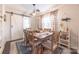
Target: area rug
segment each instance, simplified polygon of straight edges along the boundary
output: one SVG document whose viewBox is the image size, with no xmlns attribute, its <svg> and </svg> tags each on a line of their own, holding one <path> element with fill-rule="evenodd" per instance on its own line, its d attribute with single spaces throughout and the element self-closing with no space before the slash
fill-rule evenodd
<svg viewBox="0 0 79 59">
<path fill-rule="evenodd" d="M 59 47 L 57 47 L 55 51 L 52 53 L 57 54 L 62 54 L 63 50 L 63 48 Z"/>
<path fill-rule="evenodd" d="M 26 47 L 23 40 L 22 42 L 18 42 L 16 43 L 18 54 L 32 54 L 32 51 L 31 46 L 27 45 Z M 61 54 L 63 51 L 63 49 L 59 47 L 54 51 L 53 55 L 54 54 Z"/>
<path fill-rule="evenodd" d="M 27 45 L 27 47 L 24 43 L 24 41 L 20 42 L 16 42 L 16 43 L 18 54 L 31 54 L 32 52 L 31 46 Z"/>
</svg>

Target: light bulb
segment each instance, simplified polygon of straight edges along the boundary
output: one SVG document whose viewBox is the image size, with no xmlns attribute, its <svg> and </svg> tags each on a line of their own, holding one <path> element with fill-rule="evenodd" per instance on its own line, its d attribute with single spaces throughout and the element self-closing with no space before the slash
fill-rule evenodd
<svg viewBox="0 0 79 59">
<path fill-rule="evenodd" d="M 37 14 L 35 13 L 31 14 L 34 16 Z"/>
</svg>

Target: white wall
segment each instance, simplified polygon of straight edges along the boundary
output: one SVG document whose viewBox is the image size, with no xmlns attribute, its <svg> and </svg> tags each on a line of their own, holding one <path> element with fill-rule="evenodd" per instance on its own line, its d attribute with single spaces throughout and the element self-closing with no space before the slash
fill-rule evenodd
<svg viewBox="0 0 79 59">
<path fill-rule="evenodd" d="M 79 47 L 79 38 L 78 39 L 79 35 L 79 5 L 61 5 L 61 7 L 57 9 L 59 10 L 58 15 L 58 17 L 59 23 L 61 19 L 67 17 L 71 18 L 70 22 L 68 23 L 69 25 L 68 26 L 71 31 L 71 44 L 72 42 L 71 46 L 72 48 L 76 48 L 77 49 L 78 48 L 79 49 L 78 47 Z M 78 45 L 78 46 L 77 46 L 77 45 Z"/>
<path fill-rule="evenodd" d="M 2 27 L 1 21 L 0 22 L 0 41 L 2 37 L 1 35 L 2 33 L 1 27 Z M 1 20 L 1 18 L 0 19 Z"/>
<path fill-rule="evenodd" d="M 2 19 L 0 17 L 0 45 L 1 49 L 0 47 L 0 53 L 2 53 L 4 47 L 2 41 Z M 1 13 L 0 11 L 0 15 L 1 17 Z"/>
<path fill-rule="evenodd" d="M 11 36 L 10 30 L 11 30 L 11 27 L 10 27 L 10 14 L 6 13 L 6 21 L 4 21 L 4 19 L 1 19 L 2 21 L 0 21 L 0 24 L 1 26 L 0 26 L 0 34 L 1 34 L 0 37 L 1 37 L 1 40 L 0 40 L 0 46 L 1 46 L 0 53 L 2 53 L 3 50 L 4 48 L 4 46 L 7 41 L 10 41 L 12 39 L 10 37 Z M 22 16 L 18 18 L 19 20 L 17 20 L 17 17 L 12 17 L 13 20 L 15 20 L 16 19 L 17 20 L 17 23 L 16 24 L 14 24 L 15 27 L 17 24 L 18 28 L 15 28 L 18 29 L 18 31 L 16 31 L 19 34 L 18 37 L 15 37 L 16 39 L 18 39 L 23 37 L 23 22 L 22 21 L 23 21 Z M 22 13 L 20 11 L 14 10 L 13 9 L 10 9 L 5 6 L 5 10 L 7 10 L 7 11 L 13 11 L 13 12 Z M 2 12 L 1 9 L 0 10 L 1 11 L 0 13 L 1 14 Z M 3 23 L 1 24 L 1 23 Z M 1 30 L 2 29 L 2 30 Z M 2 36 L 2 37 L 1 36 Z M 14 40 L 15 40 L 15 39 Z"/>
<path fill-rule="evenodd" d="M 4 39 L 4 32 L 3 34 L 4 30 L 3 31 L 4 24 L 3 26 L 4 21 L 2 20 L 5 18 L 0 18 L 0 45 L 1 49 L 0 47 L 0 52 L 1 54 L 4 48 L 5 43 L 6 41 Z M 2 5 L 0 5 L 0 16 L 3 16 L 5 12 L 5 10 L 2 10 L 6 8 Z"/>
<path fill-rule="evenodd" d="M 5 41 L 9 41 L 10 39 L 10 14 L 7 14 L 6 12 L 6 21 L 3 22 L 3 33 Z"/>
</svg>

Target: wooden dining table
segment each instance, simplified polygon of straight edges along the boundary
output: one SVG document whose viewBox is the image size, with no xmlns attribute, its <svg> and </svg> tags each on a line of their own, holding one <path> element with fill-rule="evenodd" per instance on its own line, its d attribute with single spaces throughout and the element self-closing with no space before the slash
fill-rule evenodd
<svg viewBox="0 0 79 59">
<path fill-rule="evenodd" d="M 45 40 L 50 37 L 53 33 L 54 32 L 40 32 L 38 33 L 34 33 L 33 37 L 34 36 L 36 38 L 38 39 L 36 40 L 43 40 L 41 41 Z"/>
<path fill-rule="evenodd" d="M 53 32 L 44 32 L 40 31 L 42 32 L 34 32 L 33 35 L 36 39 L 35 40 L 35 45 L 36 43 L 34 50 L 35 52 L 33 53 L 37 53 L 37 52 L 36 52 L 38 47 L 40 46 L 41 48 L 42 43 L 47 40 L 52 38 L 52 36 Z M 38 54 L 39 53 L 41 52 L 38 52 Z"/>
</svg>

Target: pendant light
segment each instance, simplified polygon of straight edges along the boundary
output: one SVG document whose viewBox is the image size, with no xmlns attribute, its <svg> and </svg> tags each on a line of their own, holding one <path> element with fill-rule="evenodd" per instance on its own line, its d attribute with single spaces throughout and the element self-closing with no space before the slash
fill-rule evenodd
<svg viewBox="0 0 79 59">
<path fill-rule="evenodd" d="M 36 9 L 36 4 L 32 4 L 34 9 L 33 8 L 32 16 L 34 16 L 39 12 L 41 11 L 38 9 Z"/>
</svg>

